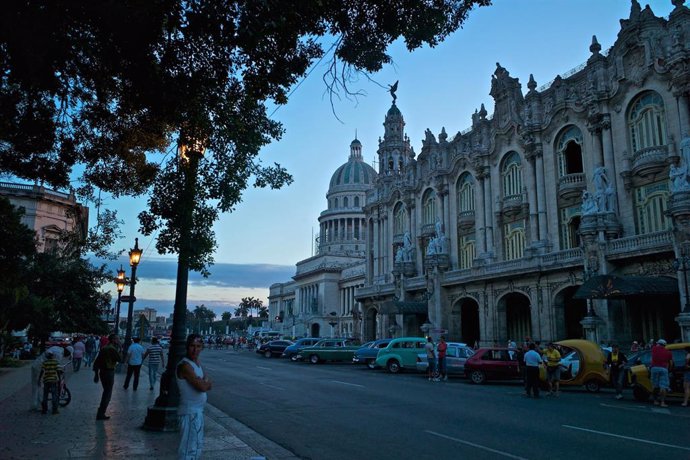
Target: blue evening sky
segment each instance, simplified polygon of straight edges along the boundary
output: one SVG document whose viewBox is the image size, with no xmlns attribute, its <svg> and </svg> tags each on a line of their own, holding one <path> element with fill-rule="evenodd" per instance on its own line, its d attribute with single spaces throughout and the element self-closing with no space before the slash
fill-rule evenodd
<svg viewBox="0 0 690 460">
<path fill-rule="evenodd" d="M 421 141 L 427 127 L 437 136 L 443 126 L 450 137 L 470 126 L 472 113 L 483 103 L 490 115 L 493 111 L 493 101 L 489 94 L 491 77 L 498 62 L 520 80 L 525 94 L 529 75 L 533 75 L 539 87 L 586 61 L 591 54 L 589 48 L 594 34 L 605 51 L 613 44 L 620 29 L 619 20 L 629 18 L 631 0 L 495 0 L 494 5 L 473 11 L 464 27 L 435 48 L 424 48 L 409 54 L 402 43 L 397 43 L 388 50 L 395 62 L 371 77 L 377 84 L 361 76 L 350 88 L 366 93 L 356 99 L 342 97 L 334 103 L 335 117 L 322 79 L 327 59 L 317 66 L 294 92 L 287 105 L 278 108 L 273 117 L 282 122 L 286 131 L 281 140 L 263 149 L 260 157 L 265 164 L 278 162 L 292 173 L 295 183 L 281 190 L 248 189 L 235 211 L 222 217 L 215 227 L 218 245 L 211 277 L 205 280 L 194 274 L 190 277 L 188 305 L 190 309 L 203 303 L 219 313 L 229 310 L 245 296 L 259 297 L 267 304 L 268 287 L 275 282 L 288 281 L 294 273 L 294 263 L 312 255 L 312 237 L 318 234 L 318 216 L 326 207 L 325 197 L 332 172 L 348 159 L 350 143 L 356 135 L 362 143 L 365 160 L 374 166 L 378 139 L 383 133 L 382 123 L 392 100 L 386 86 L 399 80 L 397 104 L 405 119 L 407 132 L 417 153 L 421 152 Z M 106 207 L 118 209 L 119 217 L 125 220 L 123 239 L 118 242 L 117 249 L 130 248 L 136 236 L 145 250 L 137 275 L 141 282 L 136 286 L 137 308 L 152 307 L 165 315 L 173 310 L 176 257 L 156 255 L 154 238 L 139 235 L 136 215 L 146 208 L 146 198 L 109 200 Z M 673 8 L 671 0 L 640 1 L 643 8 L 648 3 L 656 15 L 667 17 Z"/>
</svg>

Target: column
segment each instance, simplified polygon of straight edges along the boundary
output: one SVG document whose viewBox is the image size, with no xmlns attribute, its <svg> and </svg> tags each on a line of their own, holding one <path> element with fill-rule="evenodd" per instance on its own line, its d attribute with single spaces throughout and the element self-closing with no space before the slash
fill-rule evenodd
<svg viewBox="0 0 690 460">
<path fill-rule="evenodd" d="M 475 190 L 475 197 L 476 201 L 475 212 L 475 236 L 478 246 L 478 254 L 483 256 L 487 251 L 486 233 L 485 224 L 485 216 L 484 195 L 485 181 L 483 177 L 478 174 L 475 178 L 475 182 L 477 186 Z"/>
<path fill-rule="evenodd" d="M 539 240 L 544 242 L 548 241 L 548 221 L 547 221 L 545 181 L 544 173 L 543 154 L 540 148 L 536 155 L 536 165 L 537 187 L 537 206 L 538 218 Z"/>
<path fill-rule="evenodd" d="M 677 106 L 679 122 L 679 132 L 681 139 L 689 135 L 690 135 L 690 115 L 688 105 L 688 96 L 684 93 L 675 94 Z"/>
<path fill-rule="evenodd" d="M 610 187 L 616 192 L 613 196 L 612 211 L 617 213 L 618 203 L 617 197 L 618 195 L 617 183 L 616 179 L 617 175 L 614 156 L 614 149 L 611 126 L 610 116 L 606 115 L 602 124 L 602 137 L 604 162 Z"/>
<path fill-rule="evenodd" d="M 493 206 L 491 181 L 491 177 L 488 172 L 485 178 L 484 197 L 485 226 L 487 252 L 493 253 L 494 249 L 493 224 Z"/>
<path fill-rule="evenodd" d="M 537 198 L 535 193 L 537 189 L 535 167 L 536 169 L 536 162 L 532 153 L 528 159 L 528 167 L 524 169 L 525 173 L 525 183 L 530 185 L 529 186 L 526 193 L 529 207 L 529 222 L 530 240 L 525 242 L 527 246 L 533 246 L 533 244 L 539 240 L 538 229 L 538 219 Z"/>
<path fill-rule="evenodd" d="M 595 163 L 594 167 L 600 166 L 604 166 L 603 154 L 601 144 L 601 130 L 600 126 L 590 127 L 590 131 L 592 140 L 592 150 L 594 154 L 593 157 Z"/>
</svg>

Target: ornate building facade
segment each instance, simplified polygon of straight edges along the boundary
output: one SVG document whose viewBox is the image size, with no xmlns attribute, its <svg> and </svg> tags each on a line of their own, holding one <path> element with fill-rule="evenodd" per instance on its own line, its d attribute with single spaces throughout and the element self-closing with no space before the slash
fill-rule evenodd
<svg viewBox="0 0 690 460">
<path fill-rule="evenodd" d="M 418 157 L 404 132 L 404 118 L 395 101 L 385 117 L 385 131 L 378 148 L 379 172 L 375 186 L 366 196 L 366 273 L 363 287 L 356 290 L 355 298 L 363 309 L 354 313 L 355 326 L 365 339 L 436 332 L 446 334 L 452 340 L 483 344 L 503 344 L 528 337 L 541 341 L 586 337 L 593 340 L 620 341 L 690 338 L 687 274 L 690 251 L 690 114 L 688 95 L 690 88 L 690 10 L 679 0 L 668 19 L 659 17 L 633 0 L 629 18 L 623 21 L 615 44 L 605 53 L 594 36 L 589 61 L 540 88 L 530 75 L 525 95 L 519 80 L 498 64 L 491 80 L 492 115 L 483 106 L 472 115 L 472 127 L 449 138 L 444 129 L 436 136 L 428 129 Z M 619 278 L 647 288 L 642 294 L 610 283 Z M 589 292 L 586 284 L 600 281 L 605 284 Z"/>
</svg>

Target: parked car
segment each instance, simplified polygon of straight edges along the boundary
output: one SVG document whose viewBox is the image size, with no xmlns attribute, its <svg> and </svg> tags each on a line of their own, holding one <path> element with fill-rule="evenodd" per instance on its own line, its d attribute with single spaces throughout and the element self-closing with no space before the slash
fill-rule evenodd
<svg viewBox="0 0 690 460">
<path fill-rule="evenodd" d="M 361 345 L 353 339 L 323 339 L 313 346 L 303 348 L 297 355 L 297 359 L 308 359 L 310 363 L 315 364 L 328 361 L 344 361 L 351 362 L 355 352 Z"/>
<path fill-rule="evenodd" d="M 509 348 L 481 348 L 465 361 L 465 374 L 473 384 L 482 384 L 489 380 L 498 379 L 502 380 L 509 379 L 522 379 L 520 365 L 517 357 L 517 353 L 509 353 Z"/>
<path fill-rule="evenodd" d="M 286 340 L 272 340 L 274 341 L 267 342 L 260 345 L 256 350 L 257 353 L 262 355 L 267 358 L 274 356 L 280 357 L 284 352 L 286 348 L 293 344 L 293 342 Z"/>
<path fill-rule="evenodd" d="M 417 358 L 418 354 L 424 352 L 427 341 L 424 337 L 404 337 L 393 339 L 387 346 L 379 351 L 374 365 L 385 368 L 390 372 L 395 374 L 404 369 L 416 369 Z"/>
<path fill-rule="evenodd" d="M 629 378 L 633 393 L 634 398 L 639 401 L 647 401 L 652 393 L 652 388 L 649 364 L 642 364 L 646 361 L 651 363 L 651 350 L 643 350 L 647 353 L 639 356 L 641 363 L 634 365 L 630 368 L 630 373 Z M 672 354 L 673 368 L 669 373 L 670 392 L 666 396 L 675 397 L 683 397 L 683 379 L 685 360 L 685 348 L 690 347 L 690 343 L 676 343 L 665 346 Z"/>
<path fill-rule="evenodd" d="M 448 375 L 465 375 L 465 361 L 475 353 L 473 349 L 465 344 L 449 342 L 446 354 L 446 369 Z M 428 368 L 428 361 L 426 353 L 418 353 L 416 367 L 419 372 L 426 373 Z"/>
<path fill-rule="evenodd" d="M 392 339 L 388 338 L 367 342 L 355 351 L 352 361 L 356 364 L 366 364 L 368 368 L 373 369 L 377 367 L 375 363 L 379 350 L 386 347 Z"/>
<path fill-rule="evenodd" d="M 303 348 L 312 346 L 319 342 L 322 338 L 307 337 L 309 338 L 301 338 L 285 349 L 282 355 L 282 357 L 288 358 L 292 361 L 297 361 L 299 353 Z"/>
<path fill-rule="evenodd" d="M 170 347 L 171 339 L 168 337 L 163 337 L 159 339 L 159 345 L 164 349 L 166 349 Z"/>
<path fill-rule="evenodd" d="M 562 358 L 560 362 L 562 369 L 561 371 L 560 386 L 584 386 L 587 391 L 594 392 L 598 392 L 601 387 L 609 384 L 609 375 L 605 365 L 606 358 L 605 351 L 600 346 L 593 342 L 585 340 L 565 340 L 554 343 L 564 352 L 568 351 Z M 546 370 L 543 366 L 540 370 L 540 380 L 546 383 Z"/>
</svg>

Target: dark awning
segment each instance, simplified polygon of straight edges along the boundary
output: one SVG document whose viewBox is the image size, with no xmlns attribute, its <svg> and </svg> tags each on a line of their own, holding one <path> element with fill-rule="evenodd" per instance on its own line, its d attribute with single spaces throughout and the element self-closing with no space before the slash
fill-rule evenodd
<svg viewBox="0 0 690 460">
<path fill-rule="evenodd" d="M 401 301 L 388 301 L 381 304 L 380 312 L 384 314 L 427 314 L 428 312 L 427 302 Z"/>
<path fill-rule="evenodd" d="M 587 280 L 576 292 L 573 298 L 578 299 L 620 299 L 633 296 L 647 296 L 652 295 L 675 294 L 679 293 L 678 282 L 675 278 L 662 276 L 657 277 L 647 276 L 628 276 L 606 275 L 597 275 Z"/>
</svg>

